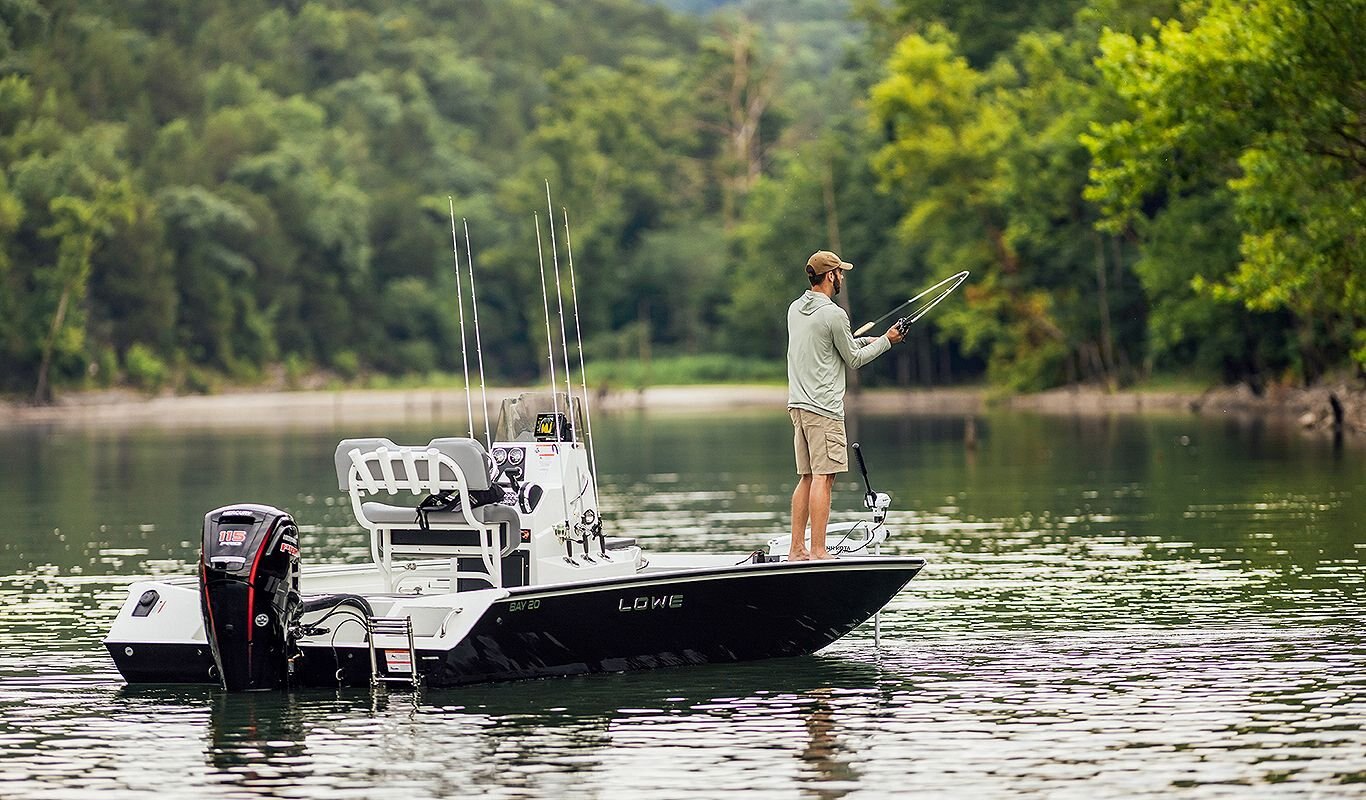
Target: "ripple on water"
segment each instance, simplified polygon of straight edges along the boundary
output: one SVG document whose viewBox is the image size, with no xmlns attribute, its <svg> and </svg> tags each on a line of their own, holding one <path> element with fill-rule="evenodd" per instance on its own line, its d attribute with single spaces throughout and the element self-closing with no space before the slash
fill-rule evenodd
<svg viewBox="0 0 1366 800">
<path fill-rule="evenodd" d="M 318 691 L 226 696 L 210 687 L 125 687 L 99 644 L 132 575 L 189 573 L 197 541 L 168 522 L 98 525 L 90 543 L 74 545 L 79 567 L 35 564 L 0 579 L 0 796 L 7 798 L 206 796 L 227 798 L 440 797 L 677 797 L 740 792 L 755 796 L 893 796 L 1098 798 L 1167 797 L 1319 797 L 1358 794 L 1366 775 L 1366 643 L 1361 543 L 1328 536 L 1349 493 L 1251 490 L 1216 499 L 1158 505 L 1168 493 L 1126 477 L 1109 483 L 1088 476 L 1082 483 L 1035 492 L 1002 513 L 953 485 L 934 492 L 922 511 L 899 509 L 888 518 L 895 533 L 882 552 L 927 557 L 928 567 L 871 623 L 814 657 L 405 694 Z M 786 486 L 749 480 L 720 487 L 692 474 L 645 471 L 643 479 L 608 479 L 604 506 L 619 529 L 658 548 L 746 552 L 785 530 Z M 313 563 L 358 562 L 368 557 L 365 535 L 320 481 L 319 492 L 298 495 L 306 558 Z"/>
<path fill-rule="evenodd" d="M 918 581 L 879 616 L 880 647 L 868 625 L 815 658 L 432 692 L 419 697 L 349 692 L 226 697 L 209 688 L 140 690 L 122 686 L 97 644 L 119 590 L 107 581 L 49 576 L 8 582 L 0 596 L 0 625 L 10 634 L 0 646 L 0 786 L 7 797 L 42 797 L 63 792 L 151 794 L 163 788 L 159 775 L 176 774 L 177 786 L 233 797 L 434 796 L 474 786 L 490 796 L 613 796 L 644 792 L 667 797 L 680 786 L 777 795 L 805 790 L 895 792 L 910 784 L 929 794 L 1070 796 L 1165 796 L 1174 791 L 1220 794 L 1240 787 L 1276 785 L 1276 796 L 1314 795 L 1366 773 L 1366 739 L 1358 723 L 1366 713 L 1366 646 L 1358 629 L 1302 597 L 1300 607 L 1276 610 L 1252 601 L 1259 577 L 1204 563 L 1152 561 L 1127 552 L 1135 574 L 1111 574 L 1114 560 L 1091 562 L 963 557 Z M 1079 628 L 1086 613 L 1110 605 L 1110 621 Z M 1208 604 L 1200 598 L 1207 590 L 1224 593 Z M 997 578 L 970 577 L 990 568 Z"/>
</svg>

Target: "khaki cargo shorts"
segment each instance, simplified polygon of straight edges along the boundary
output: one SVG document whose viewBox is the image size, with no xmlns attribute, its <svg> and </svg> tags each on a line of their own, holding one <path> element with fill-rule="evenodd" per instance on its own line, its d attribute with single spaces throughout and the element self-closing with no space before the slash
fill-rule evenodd
<svg viewBox="0 0 1366 800">
<path fill-rule="evenodd" d="M 843 420 L 830 418 L 804 409 L 789 408 L 789 414 L 794 426 L 794 444 L 797 475 L 818 474 L 834 474 L 848 471 L 847 439 Z"/>
</svg>

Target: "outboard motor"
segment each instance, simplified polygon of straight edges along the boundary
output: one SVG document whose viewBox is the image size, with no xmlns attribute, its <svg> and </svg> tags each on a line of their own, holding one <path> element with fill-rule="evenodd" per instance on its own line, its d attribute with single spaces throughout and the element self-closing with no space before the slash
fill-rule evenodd
<svg viewBox="0 0 1366 800">
<path fill-rule="evenodd" d="M 296 524 L 287 512 L 266 505 L 242 504 L 215 509 L 205 516 L 200 570 L 201 584 L 201 607 L 207 639 L 223 687 L 229 691 L 280 689 L 286 684 L 290 671 L 291 628 L 295 627 L 302 608 L 299 586 L 299 542 Z"/>
</svg>

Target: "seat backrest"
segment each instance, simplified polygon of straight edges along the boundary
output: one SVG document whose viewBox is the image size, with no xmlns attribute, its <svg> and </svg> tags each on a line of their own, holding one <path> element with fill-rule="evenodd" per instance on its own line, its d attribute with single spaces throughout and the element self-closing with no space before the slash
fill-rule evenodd
<svg viewBox="0 0 1366 800">
<path fill-rule="evenodd" d="M 387 438 L 362 438 L 344 439 L 338 444 L 334 454 L 334 462 L 339 488 L 343 491 L 349 491 L 350 485 L 350 474 L 353 466 L 349 454 L 351 450 L 358 449 L 363 453 L 367 453 L 377 450 L 382 447 L 394 451 L 400 447 Z"/>
<path fill-rule="evenodd" d="M 476 439 L 465 437 L 446 437 L 433 439 L 426 445 L 450 456 L 464 474 L 468 489 L 478 491 L 490 489 L 490 468 L 493 463 L 483 444 Z"/>
<path fill-rule="evenodd" d="M 456 488 L 463 483 L 468 490 L 485 490 L 490 487 L 487 460 L 483 445 L 474 439 L 451 437 L 434 439 L 426 445 L 416 446 L 397 445 L 386 438 L 363 438 L 342 440 L 333 454 L 339 489 L 350 492 L 352 488 L 352 475 L 356 476 L 359 489 L 366 493 L 409 491 L 415 494 L 432 494 Z"/>
</svg>

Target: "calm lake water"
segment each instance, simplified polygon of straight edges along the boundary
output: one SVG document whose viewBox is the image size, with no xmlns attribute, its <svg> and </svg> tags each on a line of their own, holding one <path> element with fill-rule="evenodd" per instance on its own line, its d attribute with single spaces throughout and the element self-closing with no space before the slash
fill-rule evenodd
<svg viewBox="0 0 1366 800">
<path fill-rule="evenodd" d="M 1366 448 L 1341 449 L 1266 425 L 1184 417 L 1071 418 L 1011 415 L 979 417 L 974 450 L 964 446 L 964 419 L 929 417 L 862 417 L 851 432 L 864 443 L 875 487 L 893 494 L 893 537 L 883 551 L 924 556 L 930 564 L 882 614 L 878 641 L 870 623 L 814 657 L 423 692 L 315 691 L 230 697 L 212 688 L 125 687 L 99 643 L 129 582 L 137 576 L 186 574 L 194 568 L 202 513 L 231 501 L 261 501 L 290 509 L 302 526 L 307 563 L 361 562 L 368 558 L 365 539 L 336 490 L 330 458 L 337 439 L 362 433 L 420 442 L 458 425 L 403 425 L 282 431 L 0 429 L 0 797 L 422 798 L 447 796 L 657 798 L 742 792 L 755 797 L 1234 797 L 1366 796 L 1366 574 Z M 647 547 L 748 552 L 784 530 L 792 482 L 789 422 L 777 411 L 698 416 L 626 415 L 594 418 L 606 510 L 613 532 L 637 536 Z M 851 476 L 837 486 L 836 519 L 858 515 L 862 489 Z"/>
</svg>

